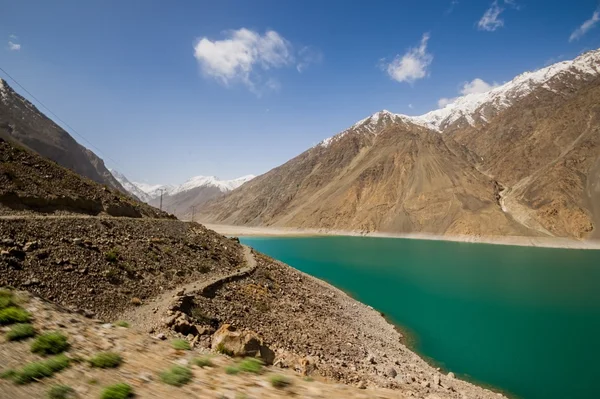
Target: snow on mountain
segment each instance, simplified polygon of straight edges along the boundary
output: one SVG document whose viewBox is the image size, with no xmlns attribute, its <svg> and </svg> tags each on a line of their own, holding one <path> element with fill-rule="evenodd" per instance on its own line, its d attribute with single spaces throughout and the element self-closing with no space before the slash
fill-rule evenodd
<svg viewBox="0 0 600 399">
<path fill-rule="evenodd" d="M 109 169 L 111 173 L 128 192 L 134 195 L 141 200 L 148 203 L 152 200 L 159 197 L 163 189 L 163 196 L 172 196 L 200 187 L 215 187 L 224 193 L 235 189 L 256 176 L 248 175 L 230 180 L 220 180 L 214 176 L 196 176 L 177 186 L 173 185 L 150 184 L 130 181 L 121 173 L 113 169 Z"/>
<path fill-rule="evenodd" d="M 509 107 L 516 101 L 526 96 L 539 87 L 554 91 L 548 84 L 554 77 L 573 76 L 578 79 L 586 75 L 600 75 L 600 49 L 585 53 L 573 60 L 563 61 L 532 72 L 526 72 L 509 81 L 486 92 L 469 94 L 458 98 L 444 107 L 419 116 L 410 116 L 392 113 L 386 110 L 380 111 L 366 118 L 359 121 L 349 128 L 338 134 L 321 141 L 316 147 L 327 147 L 332 143 L 351 132 L 359 132 L 371 134 L 377 134 L 388 124 L 392 122 L 411 123 L 422 126 L 441 132 L 453 123 L 464 117 L 468 124 L 473 125 L 477 122 L 487 122 L 487 115 L 492 115 Z"/>
<path fill-rule="evenodd" d="M 524 97 L 540 86 L 548 90 L 553 90 L 547 84 L 553 77 L 572 75 L 576 76 L 587 75 L 600 75 L 600 49 L 582 54 L 574 60 L 560 62 L 532 72 L 526 72 L 518 76 L 511 81 L 483 93 L 474 93 L 460 97 L 443 108 L 432 111 L 412 119 L 427 125 L 434 130 L 441 131 L 461 117 L 465 117 L 468 123 L 474 125 L 476 116 L 481 120 L 485 121 L 485 111 L 484 106 L 490 106 L 496 113 L 510 106 L 517 100 Z"/>
<path fill-rule="evenodd" d="M 143 190 L 138 187 L 137 184 L 130 182 L 127 177 L 118 171 L 113 169 L 109 169 L 110 172 L 115 178 L 127 191 L 135 196 L 144 202 L 149 202 L 152 198 Z"/>
<path fill-rule="evenodd" d="M 168 193 L 170 196 L 199 187 L 216 187 L 222 192 L 228 192 L 240 186 L 255 177 L 254 175 L 248 175 L 242 177 L 230 180 L 220 180 L 214 176 L 196 176 L 191 178 L 184 183 L 176 187 Z"/>
</svg>

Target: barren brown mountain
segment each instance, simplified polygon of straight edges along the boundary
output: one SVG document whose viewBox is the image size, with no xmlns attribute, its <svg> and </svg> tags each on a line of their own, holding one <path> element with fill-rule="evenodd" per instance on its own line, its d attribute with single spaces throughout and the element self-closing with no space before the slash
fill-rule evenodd
<svg viewBox="0 0 600 399">
<path fill-rule="evenodd" d="M 223 198 L 207 204 L 202 211 L 202 220 L 214 223 L 259 226 L 276 226 L 388 232 L 483 235 L 537 235 L 585 238 L 597 236 L 595 228 L 600 221 L 600 101 L 600 50 L 534 72 L 524 73 L 513 80 L 488 92 L 461 97 L 445 108 L 417 117 L 410 117 L 381 111 L 248 183 Z"/>
<path fill-rule="evenodd" d="M 91 151 L 79 144 L 63 129 L 42 113 L 30 102 L 13 90 L 4 80 L 0 79 L 0 137 L 17 143 L 36 152 L 81 175 L 122 192 L 127 193 L 105 166 L 103 160 Z"/>
</svg>

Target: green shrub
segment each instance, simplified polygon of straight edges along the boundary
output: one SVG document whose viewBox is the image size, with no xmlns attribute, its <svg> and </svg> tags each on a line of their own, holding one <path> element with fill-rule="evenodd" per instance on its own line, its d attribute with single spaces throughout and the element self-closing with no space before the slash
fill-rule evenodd
<svg viewBox="0 0 600 399">
<path fill-rule="evenodd" d="M 239 364 L 239 368 L 241 371 L 256 374 L 258 374 L 262 372 L 263 363 L 261 360 L 254 358 L 246 358 Z"/>
<path fill-rule="evenodd" d="M 36 334 L 35 330 L 31 324 L 17 324 L 12 326 L 11 330 L 6 334 L 6 339 L 9 341 L 17 341 L 32 337 Z"/>
<path fill-rule="evenodd" d="M 116 353 L 112 352 L 101 352 L 92 357 L 89 361 L 91 366 L 98 368 L 116 368 L 122 363 L 122 359 L 120 355 Z"/>
<path fill-rule="evenodd" d="M 120 320 L 114 323 L 114 325 L 118 327 L 130 328 L 130 324 L 126 321 Z"/>
<path fill-rule="evenodd" d="M 17 373 L 15 369 L 9 369 L 2 371 L 0 374 L 0 378 L 3 379 L 13 379 L 13 378 L 16 374 Z"/>
<path fill-rule="evenodd" d="M 218 344 L 215 350 L 219 353 L 232 357 L 234 353 L 233 352 L 233 351 L 229 349 L 228 349 L 222 342 Z"/>
<path fill-rule="evenodd" d="M 68 349 L 69 345 L 67 341 L 67 337 L 59 332 L 51 332 L 38 336 L 30 347 L 32 352 L 44 355 L 53 354 L 58 354 L 63 352 Z"/>
<path fill-rule="evenodd" d="M 231 375 L 235 375 L 239 373 L 240 371 L 240 369 L 238 367 L 229 365 L 231 366 L 227 366 L 225 369 L 226 374 Z"/>
<path fill-rule="evenodd" d="M 202 368 L 207 367 L 214 367 L 214 365 L 210 357 L 206 356 L 198 358 L 195 358 L 192 363 Z"/>
<path fill-rule="evenodd" d="M 2 309 L 16 305 L 13 297 L 11 292 L 6 290 L 0 290 L 0 309 Z"/>
<path fill-rule="evenodd" d="M 114 263 L 118 261 L 118 253 L 115 249 L 112 250 L 105 253 L 105 260 L 111 263 Z"/>
<path fill-rule="evenodd" d="M 131 386 L 125 383 L 118 383 L 107 387 L 102 391 L 101 395 L 101 399 L 125 399 L 133 396 L 133 390 Z"/>
<path fill-rule="evenodd" d="M 276 375 L 271 376 L 270 381 L 270 382 L 273 387 L 281 389 L 286 387 L 290 385 L 291 383 L 290 379 L 284 376 L 276 374 Z"/>
<path fill-rule="evenodd" d="M 21 308 L 11 306 L 0 310 L 0 325 L 6 325 L 16 323 L 28 323 L 32 317 L 28 312 Z"/>
<path fill-rule="evenodd" d="M 176 339 L 172 341 L 172 347 L 177 350 L 191 350 L 191 347 L 188 341 L 181 339 Z"/>
<path fill-rule="evenodd" d="M 186 367 L 176 365 L 165 371 L 160 374 L 161 381 L 167 384 L 179 387 L 184 385 L 191 381 L 192 377 L 192 373 L 190 369 Z"/>
<path fill-rule="evenodd" d="M 16 384 L 25 384 L 45 378 L 50 377 L 54 374 L 68 367 L 70 363 L 68 357 L 61 355 L 56 357 L 39 362 L 34 362 L 27 364 L 21 369 L 16 371 L 11 378 Z"/>
<path fill-rule="evenodd" d="M 74 389 L 69 386 L 65 385 L 53 385 L 48 392 L 48 399 L 66 399 L 75 397 L 75 393 Z"/>
</svg>

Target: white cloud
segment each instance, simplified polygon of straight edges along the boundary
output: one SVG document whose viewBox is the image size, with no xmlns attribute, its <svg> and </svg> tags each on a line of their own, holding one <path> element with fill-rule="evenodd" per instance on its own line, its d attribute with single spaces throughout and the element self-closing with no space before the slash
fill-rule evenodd
<svg viewBox="0 0 600 399">
<path fill-rule="evenodd" d="M 413 107 L 414 109 L 413 104 L 408 104 L 409 109 L 413 109 Z"/>
<path fill-rule="evenodd" d="M 433 60 L 433 56 L 427 52 L 427 43 L 430 37 L 429 33 L 425 33 L 422 38 L 419 47 L 411 48 L 402 56 L 398 55 L 388 64 L 384 66 L 389 76 L 393 79 L 399 82 L 407 82 L 411 83 L 428 75 L 428 68 Z"/>
<path fill-rule="evenodd" d="M 483 93 L 488 91 L 500 85 L 494 81 L 491 85 L 479 78 L 476 78 L 470 82 L 465 82 L 460 92 L 463 95 L 471 94 L 476 93 Z"/>
<path fill-rule="evenodd" d="M 452 103 L 458 98 L 456 97 L 452 98 L 440 98 L 438 101 L 438 106 L 439 108 L 443 108 L 447 105 Z"/>
<path fill-rule="evenodd" d="M 497 0 L 495 0 L 491 5 L 485 12 L 481 18 L 478 22 L 478 28 L 481 30 L 490 31 L 494 31 L 504 25 L 504 21 L 500 17 L 501 13 L 505 10 L 501 7 L 500 7 Z M 510 1 L 508 4 L 512 4 Z"/>
<path fill-rule="evenodd" d="M 580 26 L 574 31 L 572 33 L 569 38 L 569 42 L 580 39 L 583 36 L 597 24 L 600 19 L 600 9 L 594 12 L 591 18 L 587 20 Z"/>
<path fill-rule="evenodd" d="M 470 82 L 465 82 L 459 92 L 462 95 L 475 94 L 488 92 L 494 88 L 499 86 L 499 84 L 495 82 L 490 84 L 479 78 L 475 78 Z M 438 101 L 438 107 L 442 108 L 449 104 L 451 104 L 460 97 L 453 97 L 451 98 L 440 98 Z"/>
<path fill-rule="evenodd" d="M 301 73 L 311 64 L 317 64 L 321 62 L 323 57 L 322 53 L 317 49 L 311 46 L 305 46 L 298 51 L 298 61 L 296 67 L 297 71 Z"/>
<path fill-rule="evenodd" d="M 15 35 L 14 34 L 10 34 L 9 37 L 11 39 L 15 39 L 15 40 L 19 38 Z"/>
<path fill-rule="evenodd" d="M 11 41 L 9 41 L 8 44 L 8 49 L 11 51 L 19 51 L 21 48 L 21 44 L 15 43 Z"/>
<path fill-rule="evenodd" d="M 204 75 L 216 79 L 226 85 L 240 82 L 254 90 L 261 80 L 259 72 L 291 65 L 294 61 L 291 44 L 275 31 L 268 31 L 263 35 L 245 28 L 237 30 L 228 31 L 226 39 L 213 41 L 205 37 L 201 38 L 194 47 L 194 55 Z M 272 82 L 266 86 L 276 85 Z"/>
</svg>

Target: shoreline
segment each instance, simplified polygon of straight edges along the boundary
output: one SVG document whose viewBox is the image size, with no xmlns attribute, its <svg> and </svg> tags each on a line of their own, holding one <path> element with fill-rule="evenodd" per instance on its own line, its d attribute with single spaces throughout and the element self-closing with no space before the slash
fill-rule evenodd
<svg viewBox="0 0 600 399">
<path fill-rule="evenodd" d="M 516 236 L 448 236 L 423 233 L 402 233 L 374 232 L 366 233 L 358 231 L 352 231 L 321 229 L 306 229 L 282 227 L 258 227 L 212 224 L 201 223 L 206 227 L 220 234 L 228 236 L 269 237 L 304 237 L 335 236 L 364 237 L 391 238 L 459 242 L 498 245 L 521 246 L 547 248 L 600 250 L 600 241 L 583 241 L 560 237 L 538 237 Z"/>
</svg>

